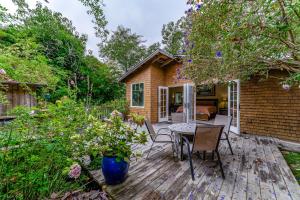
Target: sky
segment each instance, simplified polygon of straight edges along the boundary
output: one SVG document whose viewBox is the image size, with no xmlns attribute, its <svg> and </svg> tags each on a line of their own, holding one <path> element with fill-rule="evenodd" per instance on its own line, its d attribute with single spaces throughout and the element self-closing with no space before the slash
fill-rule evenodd
<svg viewBox="0 0 300 200">
<path fill-rule="evenodd" d="M 111 31 L 115 30 L 118 25 L 122 25 L 128 28 L 131 28 L 132 32 L 136 33 L 143 36 L 147 46 L 152 44 L 152 43 L 161 41 L 161 31 L 163 24 L 177 20 L 184 15 L 185 10 L 187 9 L 186 0 L 104 0 L 105 7 L 104 8 L 105 15 L 108 22 L 107 29 Z M 95 37 L 91 16 L 86 13 L 87 9 L 77 0 L 48 0 L 49 3 L 46 4 L 50 9 L 61 13 L 72 21 L 78 32 L 88 34 L 88 38 L 87 49 L 91 49 L 94 55 L 98 57 L 98 50 L 97 43 L 101 43 L 101 40 Z M 11 12 L 15 12 L 15 7 L 10 0 L 0 0 L 0 4 L 5 7 Z M 25 0 L 32 8 L 36 5 L 36 0 Z"/>
</svg>

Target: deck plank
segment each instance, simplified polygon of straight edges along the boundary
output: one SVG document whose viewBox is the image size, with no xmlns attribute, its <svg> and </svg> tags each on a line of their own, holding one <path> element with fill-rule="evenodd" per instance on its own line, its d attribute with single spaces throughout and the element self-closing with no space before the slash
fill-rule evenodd
<svg viewBox="0 0 300 200">
<path fill-rule="evenodd" d="M 220 152 L 226 178 L 222 180 L 219 167 L 208 158 L 205 162 L 196 156 L 193 159 L 196 180 L 192 182 L 188 160 L 175 162 L 172 156 L 171 146 L 168 144 L 160 144 L 153 148 L 151 152 L 150 157 L 146 159 L 151 143 L 150 141 L 145 145 L 138 145 L 134 147 L 133 151 L 140 151 L 144 152 L 142 158 L 131 161 L 128 177 L 124 183 L 116 186 L 107 186 L 107 190 L 114 199 L 128 199 L 141 200 L 162 199 L 166 200 L 183 199 L 234 199 L 238 200 L 247 199 L 261 199 L 286 200 L 291 199 L 295 200 L 300 199 L 300 190 L 299 186 L 281 153 L 274 142 L 265 138 L 256 136 L 233 136 L 232 144 L 234 155 L 230 155 L 229 148 L 224 140 L 220 147 Z M 95 175 L 100 181 L 101 177 L 99 169 Z"/>
<path fill-rule="evenodd" d="M 212 192 L 216 195 L 214 195 L 210 198 L 209 199 L 219 199 L 225 200 L 230 199 L 232 198 L 233 192 L 235 186 L 236 178 L 238 171 L 239 164 L 241 161 L 241 155 L 243 152 L 242 148 L 244 140 L 242 139 L 240 140 L 231 140 L 232 147 L 235 151 L 234 150 L 234 155 L 231 155 L 229 150 L 228 155 L 229 167 L 226 169 L 225 174 L 225 179 L 220 188 L 217 184 L 214 188 L 216 190 Z M 222 180 L 222 177 L 218 178 Z M 208 199 L 207 197 L 203 199 Z"/>
<path fill-rule="evenodd" d="M 193 199 L 193 192 L 196 192 L 197 188 L 198 185 L 202 178 L 206 176 L 206 171 L 207 166 L 206 166 L 209 161 L 204 161 L 198 157 L 199 156 L 194 154 L 193 157 L 193 162 L 195 179 L 194 181 L 190 178 L 186 185 L 184 186 L 183 187 L 182 191 L 177 195 L 175 199 Z M 221 148 L 223 148 L 222 146 Z"/>
<path fill-rule="evenodd" d="M 207 159 L 204 164 L 204 173 L 202 178 L 198 181 L 196 189 L 191 192 L 189 196 L 189 198 L 198 199 L 203 198 L 207 192 L 211 192 L 208 190 L 210 186 L 217 178 L 221 176 L 221 173 L 220 168 L 217 162 L 209 160 L 211 158 L 207 158 Z M 219 150 L 221 155 L 220 156 L 222 160 L 224 169 L 226 168 L 224 161 L 225 156 L 229 150 L 228 146 L 223 143 L 222 144 Z"/>
<path fill-rule="evenodd" d="M 258 170 L 257 165 L 258 165 L 259 155 L 258 156 L 256 142 L 254 137 L 250 137 L 248 140 L 250 144 L 249 143 L 248 156 L 248 162 L 247 169 L 248 167 L 247 186 L 247 199 L 261 199 L 260 182 Z"/>
<path fill-rule="evenodd" d="M 283 178 L 289 191 L 289 196 L 293 197 L 291 198 L 295 200 L 296 200 L 300 199 L 300 187 L 291 171 L 291 170 L 288 166 L 284 158 L 278 148 L 273 145 L 270 145 L 274 158 L 276 161 L 279 167 Z"/>
<path fill-rule="evenodd" d="M 241 156 L 241 160 L 237 169 L 238 169 L 238 171 L 234 189 L 233 188 L 232 199 L 235 200 L 239 200 L 246 199 L 247 197 L 247 186 L 248 170 L 247 168 L 248 164 L 249 144 L 250 146 L 249 139 L 241 137 L 240 139 L 244 140 L 243 141 L 243 149 Z"/>
<path fill-rule="evenodd" d="M 264 147 L 266 148 L 264 148 L 267 161 L 267 165 L 269 169 L 270 172 L 269 177 L 271 178 L 276 196 L 277 199 L 283 199 L 287 200 L 292 199 L 290 195 L 287 187 L 282 177 L 280 169 L 277 162 L 274 157 L 272 152 L 272 148 L 268 145 L 265 144 Z"/>
<path fill-rule="evenodd" d="M 267 158 L 264 151 L 264 146 L 262 142 L 260 141 L 258 137 L 255 137 L 256 143 L 257 152 L 259 156 L 257 164 L 257 169 L 259 173 L 260 184 L 261 194 L 262 200 L 276 200 L 276 196 L 272 180 L 269 177 L 270 172 L 268 167 L 267 164 Z"/>
</svg>

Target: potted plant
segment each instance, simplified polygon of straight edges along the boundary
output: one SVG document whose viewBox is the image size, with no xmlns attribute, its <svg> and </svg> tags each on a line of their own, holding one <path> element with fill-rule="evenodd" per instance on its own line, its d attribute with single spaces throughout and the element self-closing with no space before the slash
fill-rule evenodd
<svg viewBox="0 0 300 200">
<path fill-rule="evenodd" d="M 109 118 L 108 122 L 101 122 L 95 118 L 91 117 L 91 124 L 87 129 L 88 135 L 92 136 L 93 140 L 89 139 L 89 147 L 95 154 L 100 152 L 103 157 L 102 162 L 102 170 L 106 183 L 110 185 L 113 185 L 121 183 L 124 181 L 128 173 L 130 158 L 133 156 L 137 156 L 132 150 L 132 144 L 145 144 L 147 141 L 147 137 L 145 131 L 139 132 L 129 123 L 124 123 L 118 111 L 113 111 L 110 118 Z"/>
</svg>

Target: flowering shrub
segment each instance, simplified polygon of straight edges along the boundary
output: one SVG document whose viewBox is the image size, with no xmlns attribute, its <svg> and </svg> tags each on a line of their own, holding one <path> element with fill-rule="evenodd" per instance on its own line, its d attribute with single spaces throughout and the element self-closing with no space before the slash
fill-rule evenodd
<svg viewBox="0 0 300 200">
<path fill-rule="evenodd" d="M 72 165 L 75 163 L 81 163 L 77 152 L 81 150 L 69 142 L 71 138 L 76 136 L 84 130 L 88 119 L 83 104 L 77 103 L 67 98 L 63 98 L 54 104 L 49 104 L 45 106 L 34 108 L 35 114 L 31 114 L 31 109 L 24 107 L 20 107 L 14 110 L 13 114 L 18 117 L 15 120 L 5 126 L 1 127 L 0 134 L 0 199 L 42 199 L 49 198 L 53 192 L 63 193 L 67 191 L 75 190 L 84 185 L 88 178 L 86 175 L 82 174 L 79 165 Z M 67 181 L 71 177 L 77 181 Z"/>
<path fill-rule="evenodd" d="M 245 0 L 229 2 L 225 0 L 215 1 L 189 0 L 187 2 L 189 8 L 186 12 L 187 18 L 187 25 L 185 34 L 185 47 L 184 52 L 186 52 L 184 73 L 188 78 L 193 80 L 197 85 L 207 81 L 212 83 L 214 78 L 226 82 L 231 79 L 236 79 L 247 80 L 254 75 L 261 75 L 262 78 L 267 78 L 269 70 L 284 70 L 290 73 L 282 82 L 292 85 L 299 85 L 300 81 L 300 54 L 299 48 L 294 48 L 300 45 L 299 13 L 300 1 L 290 1 L 286 0 L 270 1 L 251 1 Z"/>
<path fill-rule="evenodd" d="M 81 153 L 95 156 L 99 154 L 102 156 L 116 156 L 118 160 L 122 160 L 129 161 L 129 160 L 133 153 L 130 147 L 134 144 L 143 144 L 147 141 L 147 137 L 145 132 L 138 132 L 131 124 L 122 122 L 122 119 L 117 111 L 114 111 L 108 121 L 109 122 L 102 122 L 93 116 L 89 116 L 89 122 L 87 127 L 83 134 L 71 138 L 72 143 L 80 148 Z"/>
</svg>

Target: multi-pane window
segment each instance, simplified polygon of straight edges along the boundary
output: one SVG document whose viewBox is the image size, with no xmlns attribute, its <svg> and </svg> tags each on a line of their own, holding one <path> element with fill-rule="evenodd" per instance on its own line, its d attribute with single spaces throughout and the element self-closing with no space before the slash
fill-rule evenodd
<svg viewBox="0 0 300 200">
<path fill-rule="evenodd" d="M 144 83 L 138 83 L 136 84 L 132 84 L 132 85 L 131 106 L 143 107 L 144 105 Z"/>
</svg>

